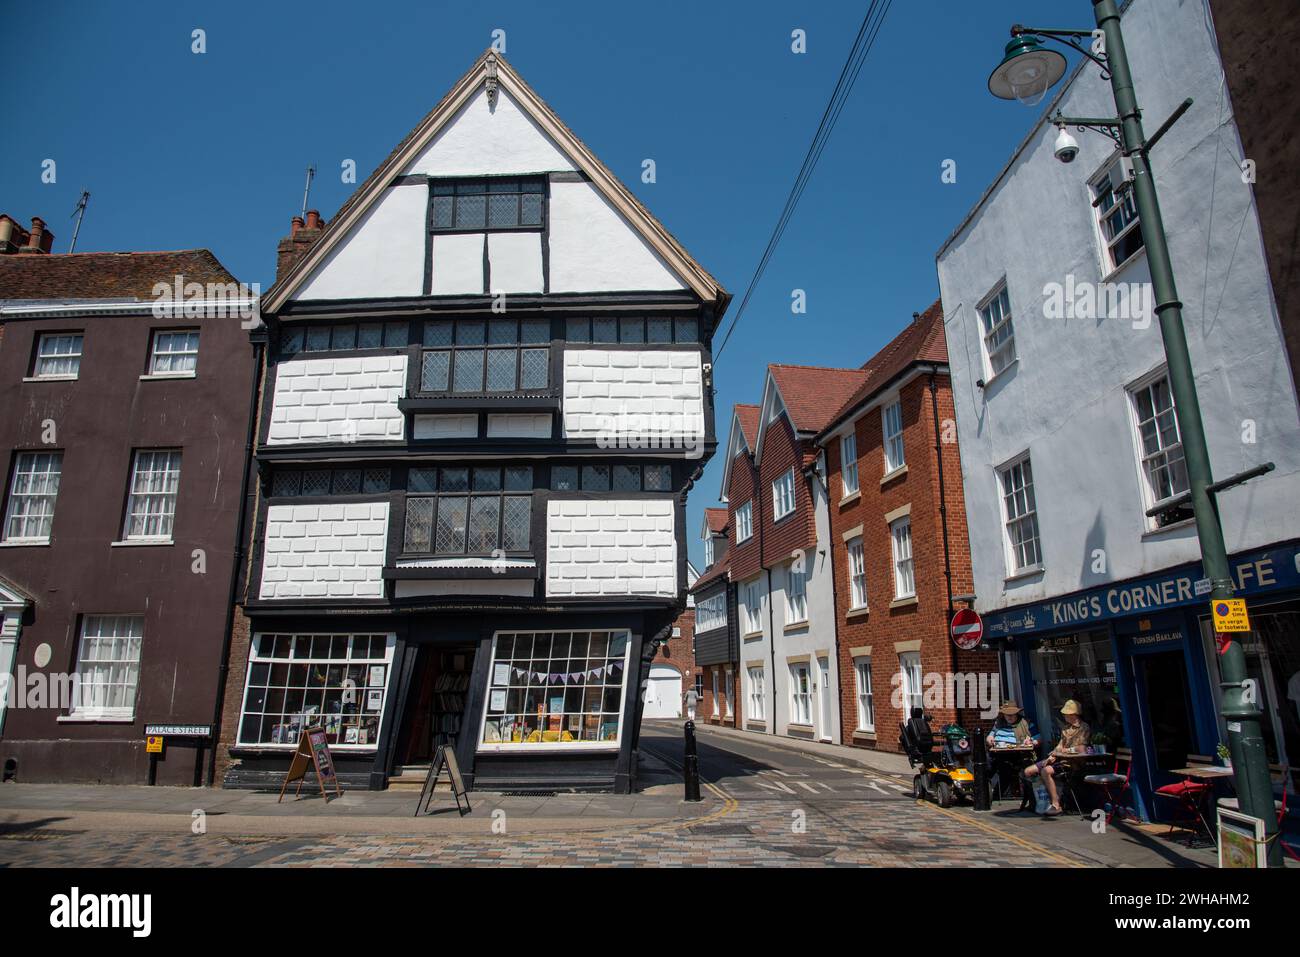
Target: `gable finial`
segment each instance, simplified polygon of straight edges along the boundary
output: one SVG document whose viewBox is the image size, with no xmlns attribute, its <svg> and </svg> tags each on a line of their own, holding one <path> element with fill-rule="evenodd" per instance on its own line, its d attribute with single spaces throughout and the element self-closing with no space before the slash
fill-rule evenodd
<svg viewBox="0 0 1300 957">
<path fill-rule="evenodd" d="M 494 109 L 497 102 L 498 86 L 497 62 L 495 53 L 489 53 L 486 59 L 486 70 L 485 85 L 489 108 Z"/>
</svg>

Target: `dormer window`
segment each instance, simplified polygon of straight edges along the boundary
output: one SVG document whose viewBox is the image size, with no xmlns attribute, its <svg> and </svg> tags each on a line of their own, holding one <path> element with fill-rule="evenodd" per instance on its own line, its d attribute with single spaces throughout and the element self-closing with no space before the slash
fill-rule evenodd
<svg viewBox="0 0 1300 957">
<path fill-rule="evenodd" d="M 431 203 L 430 226 L 434 232 L 472 232 L 543 228 L 546 184 L 542 177 L 530 178 L 494 178 L 470 180 L 435 180 L 431 182 Z"/>
</svg>

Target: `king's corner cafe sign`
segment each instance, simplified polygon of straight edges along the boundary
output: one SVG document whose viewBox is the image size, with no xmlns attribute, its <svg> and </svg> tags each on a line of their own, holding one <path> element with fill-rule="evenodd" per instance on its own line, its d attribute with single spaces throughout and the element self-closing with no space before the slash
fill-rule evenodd
<svg viewBox="0 0 1300 957">
<path fill-rule="evenodd" d="M 1197 563 L 1171 569 L 1151 576 L 1079 592 L 1066 597 L 983 613 L 986 634 L 996 637 L 1010 637 L 1105 621 L 1111 619 L 1204 603 L 1208 610 L 1209 598 L 1200 582 L 1203 576 L 1201 565 Z M 1231 557 L 1230 564 L 1237 596 L 1246 597 L 1300 587 L 1300 545 L 1292 544 Z"/>
</svg>

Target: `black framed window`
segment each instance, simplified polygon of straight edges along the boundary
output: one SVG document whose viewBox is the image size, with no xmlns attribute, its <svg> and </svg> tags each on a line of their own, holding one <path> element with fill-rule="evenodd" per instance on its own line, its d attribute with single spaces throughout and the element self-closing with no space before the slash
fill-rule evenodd
<svg viewBox="0 0 1300 957">
<path fill-rule="evenodd" d="M 695 343 L 699 341 L 698 319 L 691 316 L 596 316 L 592 317 L 572 317 L 566 320 L 566 338 L 567 342 L 602 344 L 656 344 Z"/>
<path fill-rule="evenodd" d="M 404 551 L 408 553 L 443 555 L 491 556 L 498 549 L 507 552 L 526 552 L 530 549 L 533 472 L 530 466 L 470 467 L 413 468 L 408 473 Z"/>
<path fill-rule="evenodd" d="M 551 490 L 568 492 L 579 491 L 647 492 L 662 491 L 671 491 L 672 474 L 670 464 L 613 464 L 595 463 L 581 466 L 556 465 L 551 467 Z"/>
<path fill-rule="evenodd" d="M 408 345 L 409 325 L 405 320 L 384 322 L 351 323 L 308 325 L 286 325 L 281 328 L 280 347 L 281 354 L 288 356 L 303 352 L 352 351 L 386 348 L 403 348 Z"/>
<path fill-rule="evenodd" d="M 356 467 L 349 468 L 291 469 L 276 469 L 273 475 L 270 496 L 275 497 L 312 497 L 383 493 L 390 490 L 390 470 L 386 468 Z"/>
<path fill-rule="evenodd" d="M 482 394 L 544 391 L 548 388 L 551 332 L 549 319 L 448 319 L 432 320 L 424 323 L 420 386 L 421 393 Z"/>
<path fill-rule="evenodd" d="M 431 180 L 431 203 L 430 226 L 436 232 L 542 228 L 544 218 L 546 181 L 541 178 L 491 178 L 475 180 Z"/>
</svg>

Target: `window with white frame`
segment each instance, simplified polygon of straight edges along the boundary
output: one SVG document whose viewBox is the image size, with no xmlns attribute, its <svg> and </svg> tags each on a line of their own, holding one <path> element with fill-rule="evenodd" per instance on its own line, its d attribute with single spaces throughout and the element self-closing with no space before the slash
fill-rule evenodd
<svg viewBox="0 0 1300 957">
<path fill-rule="evenodd" d="M 916 594 L 912 552 L 912 542 L 910 517 L 903 517 L 890 524 L 895 581 L 895 599 L 910 598 Z"/>
<path fill-rule="evenodd" d="M 998 470 L 1001 492 L 1009 571 L 1012 575 L 1039 567 L 1042 560 L 1032 471 L 1030 457 L 1026 455 Z"/>
<path fill-rule="evenodd" d="M 1104 247 L 1103 256 L 1104 271 L 1109 273 L 1125 263 L 1144 247 L 1139 218 L 1131 185 L 1126 179 L 1123 165 L 1117 157 L 1090 182 L 1098 226 Z"/>
<path fill-rule="evenodd" d="M 1005 283 L 978 309 L 981 325 L 984 352 L 990 376 L 996 376 L 1010 365 L 1016 358 L 1014 332 L 1007 288 Z"/>
<path fill-rule="evenodd" d="M 919 652 L 901 652 L 899 656 L 899 666 L 902 677 L 901 681 L 905 705 L 905 716 L 910 716 L 912 709 L 923 707 L 923 688 L 920 656 Z"/>
<path fill-rule="evenodd" d="M 749 706 L 748 711 L 748 717 L 753 720 L 765 720 L 765 709 L 764 668 L 760 666 L 747 668 Z"/>
<path fill-rule="evenodd" d="M 83 345 L 83 336 L 79 333 L 61 333 L 57 334 L 44 334 L 39 337 L 33 375 L 37 378 L 74 378 L 78 377 Z"/>
<path fill-rule="evenodd" d="M 840 441 L 841 475 L 843 497 L 847 497 L 859 491 L 859 477 L 857 460 L 856 439 L 855 434 L 851 433 L 842 437 Z"/>
<path fill-rule="evenodd" d="M 792 562 L 786 568 L 785 612 L 787 625 L 802 623 L 808 621 L 808 607 L 806 589 L 806 572 L 802 565 L 796 562 Z"/>
<path fill-rule="evenodd" d="M 615 750 L 621 738 L 624 694 L 630 643 L 628 630 L 608 630 L 548 632 L 501 632 L 495 636 L 479 751 L 525 751 L 542 749 Z"/>
<path fill-rule="evenodd" d="M 906 464 L 904 451 L 902 409 L 901 399 L 883 406 L 882 411 L 883 444 L 885 459 L 885 473 L 889 474 L 901 468 Z"/>
<path fill-rule="evenodd" d="M 712 566 L 714 562 L 714 541 L 712 535 L 704 539 L 704 564 L 706 569 Z"/>
<path fill-rule="evenodd" d="M 807 664 L 801 663 L 790 665 L 791 685 L 791 712 L 790 720 L 791 724 L 812 725 L 811 696 L 811 683 L 810 670 Z"/>
<path fill-rule="evenodd" d="M 759 581 L 757 578 L 742 585 L 742 608 L 743 622 L 746 634 L 754 634 L 762 631 L 761 603 L 762 599 Z"/>
<path fill-rule="evenodd" d="M 151 375 L 188 375 L 196 372 L 199 343 L 199 330 L 172 330 L 170 331 L 156 331 L 153 336 L 149 370 Z"/>
<path fill-rule="evenodd" d="M 725 672 L 724 677 L 725 701 L 725 716 L 729 718 L 733 717 L 734 711 L 734 675 L 732 671 L 729 667 Z"/>
<path fill-rule="evenodd" d="M 749 539 L 753 535 L 752 520 L 752 501 L 747 501 L 736 510 L 736 542 L 740 543 Z"/>
<path fill-rule="evenodd" d="M 7 505 L 2 539 L 7 542 L 46 542 L 50 539 L 54 512 L 61 476 L 62 452 L 20 452 L 16 456 Z"/>
<path fill-rule="evenodd" d="M 849 540 L 846 547 L 850 588 L 851 608 L 855 610 L 866 608 L 868 604 L 865 569 L 865 563 L 862 537 L 858 536 Z"/>
<path fill-rule="evenodd" d="M 324 730 L 331 747 L 346 749 L 374 749 L 379 739 L 396 640 L 394 634 L 262 633 L 255 635 L 250 648 L 248 672 L 238 738 L 239 745 L 294 747 L 306 728 L 319 726 Z"/>
<path fill-rule="evenodd" d="M 1173 399 L 1167 375 L 1162 373 L 1130 390 L 1138 450 L 1142 468 L 1142 483 L 1146 508 L 1155 508 L 1188 491 L 1190 486 Z M 1166 508 L 1155 516 L 1153 523 L 1157 528 L 1192 517 L 1190 502 L 1180 506 Z"/>
<path fill-rule="evenodd" d="M 792 467 L 772 482 L 773 504 L 773 521 L 779 520 L 792 512 L 795 507 L 795 495 L 794 468 Z"/>
<path fill-rule="evenodd" d="M 712 714 L 715 718 L 720 716 L 720 698 L 719 675 L 716 669 L 712 671 Z"/>
<path fill-rule="evenodd" d="M 138 686 L 143 632 L 143 616 L 88 615 L 83 618 L 77 658 L 76 693 L 70 716 L 93 720 L 128 720 L 134 718 L 136 694 Z"/>
<path fill-rule="evenodd" d="M 869 656 L 853 658 L 856 678 L 857 720 L 857 729 L 866 732 L 875 732 L 874 705 L 872 687 L 871 660 Z"/>
<path fill-rule="evenodd" d="M 179 480 L 181 457 L 181 450 L 136 450 L 133 462 L 124 535 L 127 540 L 149 539 L 170 540 L 172 536 Z"/>
<path fill-rule="evenodd" d="M 703 633 L 726 625 L 727 617 L 726 595 L 725 591 L 696 602 L 696 633 Z"/>
</svg>

